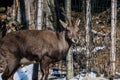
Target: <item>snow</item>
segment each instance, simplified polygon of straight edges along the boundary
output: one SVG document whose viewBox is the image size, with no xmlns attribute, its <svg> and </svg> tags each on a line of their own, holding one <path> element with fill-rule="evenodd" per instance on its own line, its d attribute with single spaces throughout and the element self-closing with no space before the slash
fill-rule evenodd
<svg viewBox="0 0 120 80">
<path fill-rule="evenodd" d="M 87 77 L 92 78 L 96 78 L 96 74 L 92 72 L 88 73 L 90 74 L 80 74 L 76 76 L 69 80 L 83 80 L 85 78 L 89 78 Z"/>
<path fill-rule="evenodd" d="M 58 79 L 53 79 L 56 80 L 66 80 L 66 78 L 60 78 Z"/>
<path fill-rule="evenodd" d="M 3 74 L 1 73 L 0 73 L 0 76 Z M 0 80 L 2 80 L 1 77 L 0 77 Z"/>
<path fill-rule="evenodd" d="M 99 33 L 97 31 L 92 29 L 91 32 L 93 32 L 95 34 Z"/>
<path fill-rule="evenodd" d="M 19 69 L 18 70 L 14 75 L 14 80 L 32 80 L 32 74 L 33 68 L 33 64 L 29 65 Z"/>
<path fill-rule="evenodd" d="M 33 64 L 26 66 L 22 68 L 19 68 L 16 73 L 15 73 L 13 78 L 15 79 L 13 80 L 32 80 L 32 76 Z M 3 74 L 1 73 L 0 73 L 0 76 Z M 0 80 L 2 80 L 1 77 L 0 77 Z"/>
<path fill-rule="evenodd" d="M 100 50 L 102 50 L 106 48 L 106 46 L 104 45 L 102 46 L 98 46 L 93 49 L 92 52 L 93 53 L 95 54 L 96 53 Z M 74 49 L 73 48 L 73 52 L 78 52 L 78 54 L 81 52 L 86 50 L 86 47 L 78 47 Z"/>
<path fill-rule="evenodd" d="M 103 46 L 99 46 L 94 48 L 92 51 L 93 54 L 94 52 L 94 55 L 97 51 L 105 49 L 106 47 L 104 44 Z"/>
<path fill-rule="evenodd" d="M 48 72 L 52 72 L 49 74 L 53 75 L 51 74 L 57 75 L 61 74 L 65 75 L 66 73 L 66 71 L 62 71 L 57 69 L 54 69 Z"/>
<path fill-rule="evenodd" d="M 17 71 L 14 75 L 14 80 L 32 80 L 32 76 L 33 64 L 26 66 L 17 70 Z M 92 80 L 108 80 L 104 78 L 102 77 L 104 76 L 102 76 L 98 78 L 97 78 L 95 73 L 91 72 L 87 74 L 83 73 L 85 72 L 80 72 L 78 75 L 70 79 L 71 80 L 89 80 L 87 79 Z M 53 79 L 51 80 L 66 80 L 66 77 L 63 78 Z M 116 80 L 120 80 L 120 79 L 113 79 Z M 3 74 L 1 73 L 0 73 L 0 76 Z M 117 72 L 117 74 L 120 74 L 120 73 Z M 0 77 L 0 80 L 2 80 L 1 77 Z M 54 73 L 58 73 L 60 72 L 56 72 Z"/>
</svg>

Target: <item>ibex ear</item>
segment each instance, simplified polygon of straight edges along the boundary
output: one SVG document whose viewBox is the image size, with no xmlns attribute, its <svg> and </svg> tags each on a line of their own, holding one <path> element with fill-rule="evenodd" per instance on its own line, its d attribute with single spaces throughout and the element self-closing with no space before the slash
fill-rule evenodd
<svg viewBox="0 0 120 80">
<path fill-rule="evenodd" d="M 67 24 L 61 20 L 59 20 L 62 25 L 65 29 L 67 28 Z"/>
<path fill-rule="evenodd" d="M 80 23 L 81 20 L 78 18 L 75 23 L 75 27 L 78 27 Z"/>
</svg>

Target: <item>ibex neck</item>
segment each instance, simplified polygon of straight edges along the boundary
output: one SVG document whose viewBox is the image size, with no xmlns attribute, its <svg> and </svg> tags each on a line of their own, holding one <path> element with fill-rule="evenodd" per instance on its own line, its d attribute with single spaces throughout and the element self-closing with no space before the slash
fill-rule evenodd
<svg viewBox="0 0 120 80">
<path fill-rule="evenodd" d="M 68 42 L 67 43 L 70 47 L 72 43 L 70 40 L 70 38 L 69 40 L 66 34 L 66 31 L 62 31 L 61 33 L 60 31 L 60 35 L 62 35 L 62 39 L 66 41 L 64 42 Z"/>
</svg>

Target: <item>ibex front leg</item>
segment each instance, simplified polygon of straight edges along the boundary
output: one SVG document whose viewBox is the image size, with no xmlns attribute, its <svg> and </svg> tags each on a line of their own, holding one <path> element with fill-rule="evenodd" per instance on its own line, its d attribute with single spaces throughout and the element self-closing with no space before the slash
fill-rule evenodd
<svg viewBox="0 0 120 80">
<path fill-rule="evenodd" d="M 2 75 L 2 80 L 13 80 L 13 77 L 12 76 L 19 67 L 20 66 L 19 61 L 15 56 L 11 54 L 11 56 L 10 54 L 8 58 L 8 55 L 6 59 L 7 61 L 7 65 L 5 70 L 3 74 Z"/>
</svg>

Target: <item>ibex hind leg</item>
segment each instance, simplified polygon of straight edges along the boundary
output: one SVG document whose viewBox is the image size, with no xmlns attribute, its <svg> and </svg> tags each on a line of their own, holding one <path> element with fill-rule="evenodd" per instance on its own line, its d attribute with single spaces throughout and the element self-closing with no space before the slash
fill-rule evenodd
<svg viewBox="0 0 120 80">
<path fill-rule="evenodd" d="M 40 65 L 40 74 L 38 78 L 38 80 L 43 80 L 44 78 L 44 74 L 43 70 L 41 66 L 41 63 Z"/>
<path fill-rule="evenodd" d="M 48 80 L 49 70 L 49 62 L 48 58 L 45 58 L 45 59 L 41 61 L 40 66 L 42 74 L 42 78 L 39 80 Z"/>
<path fill-rule="evenodd" d="M 19 60 L 14 57 L 13 59 L 12 57 L 7 60 L 8 63 L 5 70 L 2 75 L 2 80 L 14 80 L 10 78 L 12 77 L 12 76 L 18 68 L 19 68 L 20 64 Z"/>
<path fill-rule="evenodd" d="M 41 71 L 42 75 L 42 76 L 40 80 L 48 80 L 49 68 L 46 68 L 42 69 L 42 73 Z"/>
</svg>

